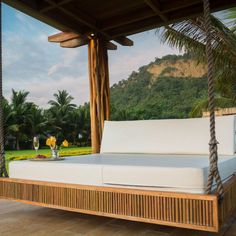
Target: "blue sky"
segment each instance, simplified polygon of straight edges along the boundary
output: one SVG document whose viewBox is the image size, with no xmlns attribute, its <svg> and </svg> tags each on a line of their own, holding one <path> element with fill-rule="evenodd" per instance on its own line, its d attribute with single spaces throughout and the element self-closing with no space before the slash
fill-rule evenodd
<svg viewBox="0 0 236 236">
<path fill-rule="evenodd" d="M 58 32 L 57 30 L 3 4 L 3 76 L 4 96 L 10 98 L 12 87 L 16 90 L 25 90 L 30 92 L 29 100 L 34 102 L 40 106 L 46 107 L 48 100 L 52 99 L 52 95 L 58 90 L 66 89 L 75 99 L 75 103 L 79 105 L 89 100 L 88 66 L 87 63 L 87 46 L 74 49 L 61 49 L 59 45 L 47 42 L 47 37 Z M 149 31 L 129 37 L 134 41 L 134 47 L 123 47 L 118 45 L 118 50 L 114 51 L 109 51 L 109 58 L 110 80 L 111 85 L 123 79 L 127 79 L 131 72 L 136 70 L 141 66 L 146 64 L 158 57 L 169 54 L 178 53 L 178 51 L 160 43 L 155 31 Z"/>
</svg>

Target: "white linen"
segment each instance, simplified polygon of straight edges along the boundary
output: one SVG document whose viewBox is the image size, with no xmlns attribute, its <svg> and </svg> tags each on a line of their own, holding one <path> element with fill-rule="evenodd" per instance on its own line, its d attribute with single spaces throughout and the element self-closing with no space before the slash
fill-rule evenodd
<svg viewBox="0 0 236 236">
<path fill-rule="evenodd" d="M 197 118 L 193 119 L 183 119 L 161 120 L 151 120 L 129 121 L 106 121 L 103 136 L 101 148 L 101 153 L 144 153 L 175 154 L 208 154 L 209 150 L 209 145 L 208 145 L 210 137 L 209 132 L 209 118 Z M 216 118 L 216 129 L 217 139 L 219 143 L 218 148 L 218 153 L 224 155 L 233 155 L 236 151 L 236 116 L 225 116 Z"/>
<path fill-rule="evenodd" d="M 9 163 L 9 177 L 14 178 L 32 180 L 44 181 L 75 184 L 94 185 L 102 185 L 102 166 L 100 162 L 101 159 L 99 157 L 92 155 L 86 156 L 74 157 L 70 157 L 60 161 L 52 161 L 48 162 L 44 161 L 31 161 L 27 160 L 23 161 L 14 161 Z"/>
<path fill-rule="evenodd" d="M 102 186 L 125 187 L 151 189 L 166 191 L 173 191 L 193 193 L 204 193 L 207 181 L 208 167 L 208 155 L 168 155 L 146 154 L 95 154 L 75 157 L 69 157 L 62 161 L 54 162 L 48 162 L 16 161 L 10 162 L 9 167 L 10 177 L 14 178 L 43 181 Z M 225 179 L 236 172 L 236 156 L 219 156 L 219 168 L 222 179 Z"/>
</svg>

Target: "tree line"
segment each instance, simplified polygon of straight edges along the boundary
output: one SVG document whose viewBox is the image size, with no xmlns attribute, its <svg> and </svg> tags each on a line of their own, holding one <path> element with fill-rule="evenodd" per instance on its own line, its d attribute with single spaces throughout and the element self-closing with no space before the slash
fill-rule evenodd
<svg viewBox="0 0 236 236">
<path fill-rule="evenodd" d="M 181 60 L 192 60 L 192 56 L 188 54 L 178 56 L 174 55 L 166 56 L 160 59 L 158 58 L 146 66 L 141 67 L 138 72 L 133 72 L 128 79 L 120 81 L 111 87 L 111 120 L 132 120 L 155 119 L 165 119 L 195 117 L 201 117 L 202 111 L 207 109 L 207 80 L 206 76 L 199 78 L 187 77 L 181 78 L 175 77 L 161 76 L 153 82 L 152 75 L 147 71 L 151 64 L 159 64 L 166 61 L 171 62 Z M 82 106 L 76 106 L 73 102 L 73 97 L 65 90 L 59 91 L 53 95 L 54 99 L 48 102 L 49 108 L 44 110 L 33 103 L 28 101 L 29 92 L 12 90 L 12 95 L 10 101 L 4 100 L 4 118 L 6 138 L 6 148 L 17 149 L 32 148 L 32 140 L 34 136 L 40 136 L 41 146 L 45 144 L 46 138 L 51 135 L 56 136 L 58 141 L 68 140 L 71 145 L 82 146 L 87 146 L 91 145 L 90 134 L 90 118 L 89 103 L 86 103 Z M 230 96 L 225 96 L 220 86 L 217 90 L 216 106 L 220 108 L 236 106 L 235 94 L 233 91 Z M 228 79 L 224 86 L 232 82 Z"/>
<path fill-rule="evenodd" d="M 77 145 L 90 146 L 90 122 L 89 105 L 87 102 L 82 106 L 77 106 L 71 102 L 73 102 L 73 98 L 66 90 L 59 91 L 52 96 L 55 98 L 47 103 L 51 106 L 47 109 L 42 109 L 34 103 L 27 100 L 29 92 L 25 91 L 18 91 L 12 90 L 12 95 L 10 100 L 4 99 L 3 107 L 4 111 L 5 136 L 6 146 L 7 149 L 16 149 L 18 150 L 32 147 L 32 140 L 34 136 L 40 136 L 41 144 L 44 145 L 46 138 L 51 135 L 55 135 L 59 142 L 65 139 L 69 141 L 73 145 Z"/>
</svg>

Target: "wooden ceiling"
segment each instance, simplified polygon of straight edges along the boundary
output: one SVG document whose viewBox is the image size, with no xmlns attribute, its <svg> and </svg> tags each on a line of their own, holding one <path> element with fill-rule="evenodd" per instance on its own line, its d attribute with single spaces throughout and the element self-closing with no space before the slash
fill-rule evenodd
<svg viewBox="0 0 236 236">
<path fill-rule="evenodd" d="M 202 0 L 3 0 L 3 2 L 23 12 L 64 32 L 72 31 L 82 35 L 94 33 L 98 33 L 108 40 L 114 40 L 121 44 L 128 40 L 126 36 L 158 27 L 202 14 L 203 8 Z M 225 9 L 236 6 L 236 0 L 210 0 L 212 12 Z"/>
</svg>

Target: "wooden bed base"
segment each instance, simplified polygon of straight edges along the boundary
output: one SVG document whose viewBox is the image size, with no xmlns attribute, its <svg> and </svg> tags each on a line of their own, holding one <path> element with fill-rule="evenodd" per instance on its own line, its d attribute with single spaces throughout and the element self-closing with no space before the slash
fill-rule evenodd
<svg viewBox="0 0 236 236">
<path fill-rule="evenodd" d="M 90 186 L 45 182 L 4 178 L 0 178 L 0 198 L 14 200 L 29 204 L 54 208 L 83 213 L 129 220 L 193 229 L 215 232 L 219 231 L 220 227 L 230 215 L 236 206 L 236 177 L 234 176 L 224 184 L 225 193 L 223 199 L 219 202 L 217 194 L 208 195 L 204 194 L 193 194 L 132 189 L 125 188 Z"/>
</svg>

